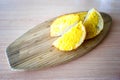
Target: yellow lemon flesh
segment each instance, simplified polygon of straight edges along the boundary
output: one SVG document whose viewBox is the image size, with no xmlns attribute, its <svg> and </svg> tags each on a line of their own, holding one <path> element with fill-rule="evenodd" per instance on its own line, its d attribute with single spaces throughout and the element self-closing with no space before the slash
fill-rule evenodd
<svg viewBox="0 0 120 80">
<path fill-rule="evenodd" d="M 83 21 L 87 13 L 88 12 L 80 12 L 82 13 L 72 14 L 67 14 L 59 17 L 54 21 L 53 22 L 50 27 L 50 34 L 52 37 L 55 36 L 59 36 L 63 34 L 70 28 L 80 21 Z"/>
<path fill-rule="evenodd" d="M 74 49 L 75 49 L 82 44 L 85 38 L 86 34 L 85 28 L 82 23 L 81 21 L 79 22 L 74 26 L 71 28 L 65 33 L 55 41 L 54 40 L 53 45 L 57 48 L 62 51 L 70 51 Z"/>
<path fill-rule="evenodd" d="M 102 31 L 103 27 L 103 21 L 102 17 L 98 11 L 93 8 L 94 9 L 89 10 L 87 15 L 86 16 L 85 21 L 84 19 L 83 25 L 84 25 L 86 29 L 86 30 L 87 35 L 86 33 L 86 39 L 90 39 L 96 36 Z"/>
</svg>

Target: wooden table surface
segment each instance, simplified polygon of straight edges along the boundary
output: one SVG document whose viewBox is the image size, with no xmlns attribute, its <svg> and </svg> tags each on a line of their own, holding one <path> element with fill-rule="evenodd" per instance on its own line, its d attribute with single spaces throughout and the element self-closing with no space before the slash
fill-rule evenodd
<svg viewBox="0 0 120 80">
<path fill-rule="evenodd" d="M 89 0 L 91 1 L 85 0 L 0 0 L 0 80 L 44 80 L 42 79 L 51 80 L 57 80 L 61 79 L 68 80 L 120 80 L 120 1 L 118 0 Z M 87 54 L 82 57 L 78 59 L 63 65 L 61 65 L 47 69 L 31 71 L 13 71 L 11 70 L 7 61 L 6 53 L 5 51 L 7 46 L 16 39 L 24 33 L 38 24 L 47 20 L 54 17 L 67 13 L 75 12 L 80 11 L 85 11 L 90 9 L 94 7 L 100 11 L 102 11 L 108 13 L 112 17 L 113 21 L 110 31 L 108 35 L 103 42 L 94 49 Z"/>
</svg>

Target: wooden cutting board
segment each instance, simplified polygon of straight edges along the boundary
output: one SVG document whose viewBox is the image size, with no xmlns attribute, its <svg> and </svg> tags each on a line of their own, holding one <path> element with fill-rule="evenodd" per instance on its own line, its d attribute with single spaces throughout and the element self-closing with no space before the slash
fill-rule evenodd
<svg viewBox="0 0 120 80">
<path fill-rule="evenodd" d="M 27 70 L 36 69 L 40 69 L 57 65 L 65 63 L 73 60 L 79 58 L 79 57 L 84 55 L 94 48 L 95 48 L 95 46 L 99 44 L 105 37 L 109 31 L 112 21 L 111 17 L 108 15 L 104 13 L 101 13 L 102 16 L 104 20 L 104 28 L 102 32 L 96 37 L 92 39 L 85 41 L 80 47 L 73 51 L 69 52 L 63 52 L 58 50 L 52 46 L 52 42 L 57 38 L 54 38 L 50 37 L 49 33 L 50 29 L 50 26 L 52 22 L 55 18 L 51 19 L 36 26 L 35 27 L 24 34 L 19 38 L 13 42 L 13 43 L 9 45 L 6 51 L 7 53 L 9 63 L 12 69 Z"/>
</svg>

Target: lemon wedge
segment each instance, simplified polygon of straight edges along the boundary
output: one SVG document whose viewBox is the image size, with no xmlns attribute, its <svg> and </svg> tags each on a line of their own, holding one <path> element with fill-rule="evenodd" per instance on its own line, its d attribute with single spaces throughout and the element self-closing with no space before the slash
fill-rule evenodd
<svg viewBox="0 0 120 80">
<path fill-rule="evenodd" d="M 53 46 L 54 46 L 60 50 L 63 51 L 70 51 L 77 48 L 78 47 L 83 43 L 85 39 L 89 39 L 93 38 L 99 34 L 103 29 L 103 23 L 104 25 L 103 19 L 101 15 L 97 10 L 93 8 L 94 9 L 90 9 L 88 12 L 84 12 L 69 14 L 59 17 L 54 21 L 53 22 L 50 28 L 50 34 L 52 37 L 55 36 L 59 36 L 61 37 L 57 37 L 59 38 L 53 42 Z"/>
<path fill-rule="evenodd" d="M 94 9 L 89 10 L 87 15 L 86 16 L 85 21 L 84 19 L 83 25 L 84 25 L 86 29 L 86 34 L 87 32 L 86 36 L 86 39 L 90 39 L 95 37 L 96 36 L 102 31 L 103 27 L 103 19 L 101 15 L 97 10 L 93 8 Z"/>
<path fill-rule="evenodd" d="M 73 26 L 80 21 L 83 21 L 87 13 L 88 12 L 80 12 L 82 13 L 73 14 L 75 13 L 71 14 L 67 14 L 59 17 L 55 20 L 53 22 L 50 27 L 50 35 L 51 37 L 56 36 L 61 36 L 63 34 Z"/>
<path fill-rule="evenodd" d="M 82 44 L 85 39 L 86 33 L 85 27 L 84 26 L 81 21 L 79 22 L 74 26 L 71 28 L 65 33 L 61 36 L 62 37 L 56 38 L 58 39 L 53 42 L 53 46 L 54 46 L 60 50 L 63 51 L 70 51 L 77 48 L 78 47 Z"/>
</svg>

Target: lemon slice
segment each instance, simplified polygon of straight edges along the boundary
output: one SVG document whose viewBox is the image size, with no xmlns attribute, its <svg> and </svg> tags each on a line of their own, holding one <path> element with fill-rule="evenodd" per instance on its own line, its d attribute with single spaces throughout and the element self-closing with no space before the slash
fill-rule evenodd
<svg viewBox="0 0 120 80">
<path fill-rule="evenodd" d="M 93 8 L 94 9 L 89 10 L 87 15 L 84 21 L 83 25 L 85 26 L 87 35 L 86 34 L 86 39 L 90 39 L 96 36 L 102 31 L 103 27 L 103 20 L 101 15 L 97 10 Z"/>
<path fill-rule="evenodd" d="M 52 37 L 55 36 L 59 36 L 63 34 L 73 26 L 81 20 L 82 21 L 83 21 L 87 13 L 88 12 L 80 12 L 82 13 L 72 14 L 67 14 L 59 17 L 54 21 L 53 22 L 50 27 L 50 34 Z"/>
<path fill-rule="evenodd" d="M 74 49 L 75 49 L 82 44 L 84 40 L 86 35 L 86 31 L 84 26 L 81 21 L 79 22 L 77 23 L 79 24 L 77 24 L 71 28 L 65 33 L 63 35 L 53 42 L 53 46 L 54 46 L 60 50 L 63 51 L 70 51 Z"/>
</svg>

